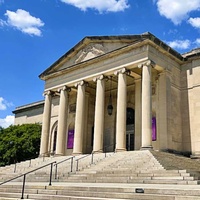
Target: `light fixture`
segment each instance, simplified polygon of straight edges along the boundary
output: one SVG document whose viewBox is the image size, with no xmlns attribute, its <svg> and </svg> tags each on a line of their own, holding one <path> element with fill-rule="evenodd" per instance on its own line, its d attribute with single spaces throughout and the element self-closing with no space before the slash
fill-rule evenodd
<svg viewBox="0 0 200 200">
<path fill-rule="evenodd" d="M 112 96 L 111 92 L 112 88 L 112 75 L 110 78 L 110 91 L 109 102 L 107 108 L 108 115 L 110 115 L 111 116 L 113 111 L 112 100 Z"/>
</svg>

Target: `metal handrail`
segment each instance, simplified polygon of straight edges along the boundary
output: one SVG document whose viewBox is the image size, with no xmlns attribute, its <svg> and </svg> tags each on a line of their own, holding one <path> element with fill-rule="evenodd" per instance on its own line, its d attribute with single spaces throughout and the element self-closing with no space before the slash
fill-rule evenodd
<svg viewBox="0 0 200 200">
<path fill-rule="evenodd" d="M 50 171 L 50 175 L 49 186 L 51 185 L 52 181 L 52 176 L 53 164 L 57 162 L 55 161 L 53 162 L 52 162 L 40 167 L 25 173 L 13 178 L 8 180 L 1 183 L 0 184 L 1 185 L 5 184 L 6 183 L 10 182 L 21 177 L 23 177 L 22 194 L 21 192 L 22 196 L 21 194 L 21 199 L 24 199 L 24 193 L 25 185 L 26 175 L 36 171 L 43 168 L 48 166 L 51 165 Z"/>
<path fill-rule="evenodd" d="M 114 146 L 116 144 L 110 144 L 112 145 L 108 145 L 104 146 L 101 150 L 100 148 L 99 150 L 94 152 L 94 150 L 91 155 L 92 155 L 91 161 L 92 159 L 91 164 L 93 164 L 93 158 L 95 153 L 101 151 L 102 149 L 105 154 L 105 159 L 107 154 L 105 153 L 107 153 L 106 149 L 111 146 Z"/>
<path fill-rule="evenodd" d="M 76 171 L 78 171 L 78 164 L 79 160 L 80 160 L 87 157 L 91 155 L 92 154 L 87 154 L 89 155 L 82 156 L 82 157 L 75 160 L 77 162 L 76 167 Z"/>
<path fill-rule="evenodd" d="M 76 162 L 76 171 L 78 171 L 78 164 L 79 160 L 80 160 L 89 156 L 91 156 L 91 164 L 93 164 L 94 156 L 95 153 L 103 150 L 105 154 L 105 158 L 106 156 L 106 152 L 107 154 L 106 148 L 112 146 L 116 145 L 115 144 L 111 144 L 111 145 L 104 146 L 101 150 L 100 148 L 99 150 L 94 152 L 94 151 L 90 154 L 89 154 L 77 159 L 76 160 L 77 164 Z"/>
<path fill-rule="evenodd" d="M 61 161 L 54 164 L 55 168 L 55 179 L 57 179 L 57 173 L 58 169 L 57 169 L 59 164 L 60 164 L 69 160 L 71 160 L 71 173 L 73 170 L 73 160 L 75 157 L 76 156 L 72 156 L 70 157 L 65 159 Z"/>
<path fill-rule="evenodd" d="M 46 156 L 43 155 L 51 153 L 49 152 L 51 151 L 46 151 L 48 152 L 42 154 L 41 158 L 42 158 L 44 163 L 45 159 Z M 19 163 L 15 161 L 14 166 L 14 173 L 16 173 L 17 169 L 17 164 Z M 29 162 L 29 167 L 31 167 L 31 160 L 34 158 L 29 157 L 31 158 L 27 158 L 30 159 Z M 21 161 L 20 160 L 20 162 L 21 162 Z"/>
</svg>

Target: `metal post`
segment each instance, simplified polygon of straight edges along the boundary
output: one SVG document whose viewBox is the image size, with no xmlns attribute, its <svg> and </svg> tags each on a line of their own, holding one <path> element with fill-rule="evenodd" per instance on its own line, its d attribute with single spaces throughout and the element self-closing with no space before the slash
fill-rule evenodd
<svg viewBox="0 0 200 200">
<path fill-rule="evenodd" d="M 16 163 L 15 161 L 14 170 L 14 174 L 16 171 Z"/>
<path fill-rule="evenodd" d="M 50 173 L 50 177 L 49 186 L 51 186 L 52 179 L 52 175 L 53 163 L 51 163 Z"/>
<path fill-rule="evenodd" d="M 55 179 L 57 179 L 57 164 L 54 166 L 56 166 L 55 169 Z"/>
<path fill-rule="evenodd" d="M 77 164 L 76 167 L 76 171 L 78 171 L 78 160 L 76 160 Z"/>
<path fill-rule="evenodd" d="M 93 164 L 93 157 L 94 153 L 92 152 L 91 164 Z"/>
<path fill-rule="evenodd" d="M 22 194 L 21 199 L 24 199 L 24 194 L 25 184 L 26 174 L 24 174 L 23 183 L 22 190 Z"/>
<path fill-rule="evenodd" d="M 71 159 L 71 173 L 73 170 L 73 156 Z"/>
</svg>

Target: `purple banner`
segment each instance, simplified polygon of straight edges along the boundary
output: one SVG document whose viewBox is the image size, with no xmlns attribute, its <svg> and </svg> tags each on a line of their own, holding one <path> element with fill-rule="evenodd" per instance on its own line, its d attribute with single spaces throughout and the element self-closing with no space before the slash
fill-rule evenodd
<svg viewBox="0 0 200 200">
<path fill-rule="evenodd" d="M 156 139 L 156 119 L 154 116 L 152 119 L 152 141 L 156 141 L 157 137 Z"/>
<path fill-rule="evenodd" d="M 69 130 L 68 133 L 68 138 L 67 147 L 68 149 L 72 149 L 73 148 L 74 138 L 74 130 Z"/>
</svg>

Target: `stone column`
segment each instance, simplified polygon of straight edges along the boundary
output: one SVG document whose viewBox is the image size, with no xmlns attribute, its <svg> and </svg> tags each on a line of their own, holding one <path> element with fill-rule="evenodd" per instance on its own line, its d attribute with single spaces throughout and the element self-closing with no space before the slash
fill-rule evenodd
<svg viewBox="0 0 200 200">
<path fill-rule="evenodd" d="M 145 149 L 147 148 L 152 148 L 152 97 L 151 92 L 152 94 L 151 79 L 151 61 L 148 61 L 139 66 L 140 67 L 142 68 L 142 121 L 141 119 L 142 125 L 142 147 L 140 147 Z"/>
<path fill-rule="evenodd" d="M 58 125 L 58 129 L 56 143 L 56 155 L 64 155 L 65 153 L 66 145 L 66 141 L 67 125 L 68 107 L 68 90 L 69 90 L 65 85 L 60 91 L 60 101 L 59 108 Z"/>
<path fill-rule="evenodd" d="M 126 151 L 126 117 L 127 99 L 127 93 L 126 78 L 127 70 L 124 68 L 120 70 L 116 72 L 115 71 L 115 75 L 118 75 L 118 84 L 117 103 L 117 107 L 116 132 L 116 151 Z"/>
<path fill-rule="evenodd" d="M 135 134 L 134 132 L 135 136 L 135 142 L 134 147 L 135 145 L 135 150 L 139 150 L 141 147 L 141 79 L 136 79 L 135 82 Z"/>
<path fill-rule="evenodd" d="M 84 126 L 85 102 L 85 83 L 83 80 L 75 85 L 77 88 L 77 94 L 76 109 L 75 126 L 74 144 L 73 150 L 73 154 L 82 154 L 83 152 L 83 138 Z"/>
<path fill-rule="evenodd" d="M 49 138 L 50 127 L 51 111 L 52 99 L 52 95 L 50 91 L 49 90 L 46 94 L 45 92 L 45 100 L 43 116 L 42 131 L 41 137 L 40 152 L 40 156 L 48 156 L 50 152 L 48 152 Z"/>
<path fill-rule="evenodd" d="M 94 140 L 93 144 L 94 144 L 93 148 L 93 152 L 102 152 L 103 150 L 103 141 L 104 123 L 104 117 L 105 95 L 105 80 L 103 75 L 102 75 L 99 77 L 94 79 L 95 82 L 97 82 L 96 91 L 96 97 L 95 110 L 95 114 L 94 131 Z"/>
</svg>

